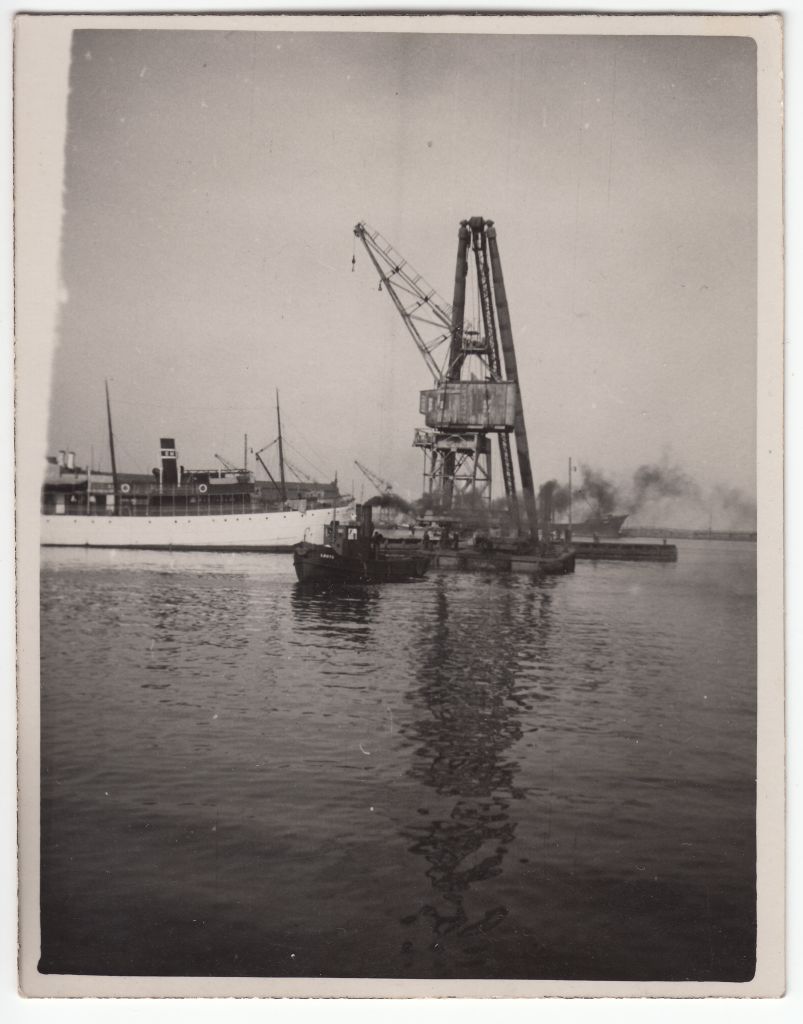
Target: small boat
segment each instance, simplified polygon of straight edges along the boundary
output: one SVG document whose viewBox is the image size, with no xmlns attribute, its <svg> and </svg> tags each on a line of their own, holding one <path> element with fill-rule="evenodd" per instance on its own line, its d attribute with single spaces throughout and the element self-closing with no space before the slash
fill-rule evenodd
<svg viewBox="0 0 803 1024">
<path fill-rule="evenodd" d="M 373 529 L 371 505 L 356 505 L 356 521 L 344 523 L 334 520 L 325 527 L 323 544 L 301 543 L 294 548 L 294 566 L 299 581 L 324 584 L 398 582 L 424 577 L 431 559 L 425 553 L 399 554 L 391 551 L 382 535 Z"/>
</svg>

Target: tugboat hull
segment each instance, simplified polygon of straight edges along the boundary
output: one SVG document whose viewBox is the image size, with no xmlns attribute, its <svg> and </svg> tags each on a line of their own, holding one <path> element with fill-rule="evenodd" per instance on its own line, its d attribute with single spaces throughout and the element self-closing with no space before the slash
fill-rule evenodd
<svg viewBox="0 0 803 1024">
<path fill-rule="evenodd" d="M 427 570 L 430 560 L 428 556 L 421 555 L 375 558 L 362 558 L 338 554 L 334 549 L 327 545 L 317 545 L 302 543 L 294 548 L 294 567 L 299 581 L 303 582 L 324 584 L 341 583 L 373 583 L 403 581 L 423 577 Z"/>
</svg>

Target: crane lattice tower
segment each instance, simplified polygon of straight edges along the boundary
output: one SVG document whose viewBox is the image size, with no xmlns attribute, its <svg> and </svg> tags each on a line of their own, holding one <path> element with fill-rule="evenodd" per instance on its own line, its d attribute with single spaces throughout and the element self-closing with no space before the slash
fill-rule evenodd
<svg viewBox="0 0 803 1024">
<path fill-rule="evenodd" d="M 386 289 L 433 375 L 433 387 L 420 392 L 420 408 L 426 426 L 415 431 L 413 444 L 425 453 L 424 490 L 447 511 L 467 502 L 489 501 L 492 491 L 492 440 L 496 437 L 505 492 L 518 531 L 522 528 L 511 440 L 515 443 L 526 525 L 533 540 L 537 537 L 537 517 L 532 472 L 509 312 L 494 222 L 477 215 L 460 223 L 452 305 L 448 305 L 378 232 L 361 223 L 353 229 L 364 245 Z M 476 288 L 474 320 L 467 318 L 467 285 L 472 261 Z M 433 353 L 441 345 L 448 351 L 442 366 L 438 364 Z"/>
</svg>

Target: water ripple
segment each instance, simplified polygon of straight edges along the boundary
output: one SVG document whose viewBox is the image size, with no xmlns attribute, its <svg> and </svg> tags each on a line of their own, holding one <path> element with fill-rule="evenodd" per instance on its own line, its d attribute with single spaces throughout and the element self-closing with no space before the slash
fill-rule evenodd
<svg viewBox="0 0 803 1024">
<path fill-rule="evenodd" d="M 579 564 L 576 576 L 552 580 L 434 573 L 415 587 L 373 587 L 330 596 L 297 587 L 287 557 L 46 551 L 42 579 L 42 867 L 43 969 L 83 973 L 379 976 L 746 979 L 752 973 L 755 915 L 755 545 L 688 544 L 676 565 Z"/>
</svg>

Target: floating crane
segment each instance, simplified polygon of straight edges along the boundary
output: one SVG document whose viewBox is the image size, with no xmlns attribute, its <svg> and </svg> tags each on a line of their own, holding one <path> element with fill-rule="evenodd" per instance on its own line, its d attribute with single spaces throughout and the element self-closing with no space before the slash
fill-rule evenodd
<svg viewBox="0 0 803 1024">
<path fill-rule="evenodd" d="M 446 303 L 429 283 L 378 232 L 361 222 L 354 227 L 354 234 L 362 242 L 388 294 L 431 372 L 434 387 L 421 392 L 420 410 L 425 416 L 426 428 L 416 430 L 413 444 L 425 453 L 424 489 L 440 492 L 444 508 L 451 509 L 456 492 L 491 498 L 491 436 L 496 435 L 504 485 L 517 532 L 522 530 L 510 436 L 515 442 L 527 531 L 532 541 L 537 541 L 537 510 L 512 330 L 494 223 L 478 215 L 460 222 L 452 304 Z M 466 288 L 472 252 L 479 311 L 478 322 L 466 322 Z M 440 365 L 433 354 L 440 348 L 444 354 Z"/>
</svg>

